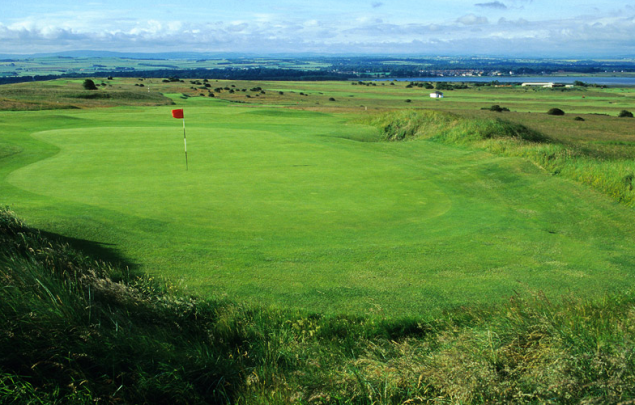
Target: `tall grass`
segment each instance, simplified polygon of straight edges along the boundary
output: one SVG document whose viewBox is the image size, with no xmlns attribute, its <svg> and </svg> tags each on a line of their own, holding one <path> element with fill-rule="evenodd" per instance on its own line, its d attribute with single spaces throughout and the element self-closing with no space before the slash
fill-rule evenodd
<svg viewBox="0 0 635 405">
<path fill-rule="evenodd" d="M 82 90 L 79 84 L 63 86 L 59 85 L 46 86 L 39 82 L 39 84 L 25 83 L 10 85 L 4 85 L 0 87 L 0 110 L 19 111 L 70 109 L 93 107 L 109 107 L 129 105 L 171 105 L 174 101 L 156 92 L 147 92 L 140 89 L 131 88 L 130 90 L 110 88 L 92 91 Z"/>
<path fill-rule="evenodd" d="M 136 275 L 83 255 L 63 242 L 47 240 L 6 210 L 0 211 L 0 402 L 12 404 L 40 403 L 273 404 L 538 403 L 615 403 L 635 398 L 635 296 L 629 291 L 594 301 L 572 298 L 555 305 L 543 295 L 512 297 L 505 305 L 495 308 L 466 307 L 427 322 L 417 318 L 387 319 L 376 316 L 338 316 L 251 306 L 229 301 L 201 301 L 174 288 L 170 283 Z"/>
<path fill-rule="evenodd" d="M 451 113 L 435 111 L 394 111 L 367 118 L 366 122 L 379 128 L 386 140 L 426 139 L 439 142 L 458 145 L 469 145 L 481 148 L 506 156 L 514 156 L 526 158 L 554 175 L 559 175 L 586 184 L 620 202 L 631 207 L 635 207 L 635 160 L 622 158 L 612 159 L 576 146 L 557 143 L 540 133 L 522 125 L 498 119 L 466 118 Z"/>
</svg>

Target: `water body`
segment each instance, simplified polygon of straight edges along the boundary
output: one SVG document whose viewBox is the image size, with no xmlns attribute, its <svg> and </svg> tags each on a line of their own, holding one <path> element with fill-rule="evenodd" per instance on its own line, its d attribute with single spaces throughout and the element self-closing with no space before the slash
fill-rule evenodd
<svg viewBox="0 0 635 405">
<path fill-rule="evenodd" d="M 546 83 L 551 82 L 561 84 L 572 84 L 576 81 L 580 81 L 589 84 L 612 86 L 635 86 L 635 77 L 603 77 L 581 76 L 530 76 L 526 77 L 516 76 L 504 76 L 506 77 L 495 76 L 485 77 L 454 76 L 450 77 L 428 77 L 406 78 L 399 78 L 394 80 L 398 81 L 423 82 L 481 82 L 488 83 L 493 81 L 497 81 L 502 84 L 509 83 Z M 378 79 L 375 81 L 391 81 L 392 79 Z"/>
</svg>

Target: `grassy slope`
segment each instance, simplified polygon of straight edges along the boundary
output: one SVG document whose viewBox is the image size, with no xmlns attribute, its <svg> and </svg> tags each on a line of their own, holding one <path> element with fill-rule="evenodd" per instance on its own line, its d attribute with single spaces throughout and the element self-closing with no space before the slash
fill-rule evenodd
<svg viewBox="0 0 635 405">
<path fill-rule="evenodd" d="M 104 243 L 142 270 L 167 276 L 204 294 L 232 296 L 251 301 L 323 311 L 420 315 L 465 304 L 497 302 L 519 290 L 543 290 L 554 297 L 565 292 L 610 292 L 632 283 L 632 238 L 631 211 L 564 179 L 548 177 L 530 163 L 427 142 L 386 143 L 353 141 L 347 138 L 374 140 L 379 134 L 369 126 L 347 124 L 347 117 L 285 110 L 222 106 L 212 99 L 177 100 L 187 107 L 190 171 L 185 173 L 179 122 L 170 118 L 168 108 L 134 108 L 58 113 L 6 113 L 5 129 L 37 115 L 42 129 L 58 128 L 34 133 L 20 129 L 10 140 L 35 150 L 34 160 L 53 156 L 15 171 L 23 162 L 17 155 L 6 159 L 2 204 L 12 204 L 36 226 L 71 237 Z"/>
<path fill-rule="evenodd" d="M 150 92 L 148 87 L 140 88 L 129 81 L 122 85 L 117 82 L 96 79 L 95 83 L 99 86 L 98 90 L 88 91 L 83 88 L 83 79 L 76 80 L 58 80 L 46 82 L 28 83 L 23 83 L 11 85 L 4 85 L 0 87 L 0 110 L 19 111 L 32 110 L 30 111 L 110 107 L 131 105 L 169 105 L 173 103 L 170 99 L 155 91 Z"/>
<path fill-rule="evenodd" d="M 418 319 L 385 320 L 380 317 L 329 316 L 289 310 L 273 310 L 225 301 L 197 300 L 182 294 L 170 284 L 162 284 L 98 261 L 26 227 L 12 213 L 0 209 L 0 401 L 11 404 L 51 403 L 256 404 L 283 404 L 520 403 L 615 403 L 635 398 L 635 366 L 633 362 L 634 300 L 629 291 L 595 300 L 569 298 L 560 306 L 541 296 L 516 296 L 499 309 L 484 310 L 472 307 L 446 313 L 429 322 Z"/>
</svg>

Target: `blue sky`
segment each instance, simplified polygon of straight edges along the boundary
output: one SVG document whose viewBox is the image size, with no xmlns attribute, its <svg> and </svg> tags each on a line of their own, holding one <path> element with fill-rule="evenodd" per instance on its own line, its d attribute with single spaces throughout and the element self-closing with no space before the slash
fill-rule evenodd
<svg viewBox="0 0 635 405">
<path fill-rule="evenodd" d="M 288 53 L 307 52 L 333 54 L 386 54 L 536 57 L 635 57 L 635 1 L 611 0 L 574 1 L 570 0 L 447 0 L 443 1 L 379 0 L 301 0 L 196 0 L 173 2 L 141 0 L 80 1 L 72 0 L 3 0 L 0 15 L 0 53 L 28 53 L 79 50 L 96 50 L 134 52 L 162 52 L 183 51 L 206 52 Z"/>
</svg>

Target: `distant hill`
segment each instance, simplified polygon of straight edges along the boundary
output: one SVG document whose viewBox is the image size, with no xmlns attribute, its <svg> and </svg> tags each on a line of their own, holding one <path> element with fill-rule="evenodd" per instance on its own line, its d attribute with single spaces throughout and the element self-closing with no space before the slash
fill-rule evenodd
<svg viewBox="0 0 635 405">
<path fill-rule="evenodd" d="M 212 58 L 216 59 L 221 58 L 247 58 L 262 57 L 266 56 L 270 57 L 283 58 L 292 57 L 296 58 L 309 57 L 315 57 L 320 55 L 307 53 L 305 54 L 262 54 L 219 52 L 165 52 L 153 53 L 131 52 L 118 52 L 91 50 L 75 50 L 71 51 L 48 53 L 22 54 L 0 54 L 0 59 L 25 59 L 47 57 L 99 58 L 122 58 L 145 59 L 199 59 Z"/>
</svg>

